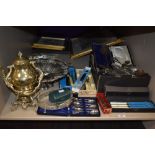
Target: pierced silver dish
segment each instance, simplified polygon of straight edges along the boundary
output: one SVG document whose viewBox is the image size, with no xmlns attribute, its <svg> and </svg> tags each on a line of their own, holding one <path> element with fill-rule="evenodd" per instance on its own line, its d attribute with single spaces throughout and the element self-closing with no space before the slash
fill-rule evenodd
<svg viewBox="0 0 155 155">
<path fill-rule="evenodd" d="M 66 63 L 59 59 L 54 57 L 45 55 L 40 55 L 42 56 L 32 56 L 29 58 L 30 60 L 35 62 L 35 66 L 42 70 L 42 71 L 44 75 L 44 77 L 42 81 L 44 83 L 53 82 L 63 77 L 68 74 L 68 68 L 67 63 Z"/>
</svg>

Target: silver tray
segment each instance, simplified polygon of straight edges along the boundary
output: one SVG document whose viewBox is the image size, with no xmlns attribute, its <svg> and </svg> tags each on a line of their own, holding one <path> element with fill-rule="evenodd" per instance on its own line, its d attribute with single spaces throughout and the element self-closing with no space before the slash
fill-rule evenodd
<svg viewBox="0 0 155 155">
<path fill-rule="evenodd" d="M 45 55 L 40 55 L 42 56 L 33 56 L 29 57 L 30 60 L 35 62 L 35 66 L 39 68 L 43 71 L 44 75 L 43 81 L 41 82 L 53 82 L 63 77 L 68 74 L 68 68 L 67 63 L 66 63 L 59 59 L 54 57 Z"/>
</svg>

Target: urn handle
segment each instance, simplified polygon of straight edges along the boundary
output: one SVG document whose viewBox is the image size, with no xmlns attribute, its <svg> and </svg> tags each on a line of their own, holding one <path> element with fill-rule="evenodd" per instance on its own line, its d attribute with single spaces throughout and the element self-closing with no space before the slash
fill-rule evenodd
<svg viewBox="0 0 155 155">
<path fill-rule="evenodd" d="M 1 65 L 0 66 L 0 75 L 5 81 L 6 77 L 5 70 L 3 69 Z"/>
<path fill-rule="evenodd" d="M 7 87 L 9 88 L 17 94 L 20 94 L 21 92 L 22 91 L 18 91 L 14 89 L 13 84 L 10 83 L 8 79 L 9 79 L 12 72 L 12 70 L 14 67 L 14 65 L 7 66 L 8 70 L 9 69 L 8 73 L 5 73 L 4 68 L 3 70 L 1 66 L 0 68 L 0 72 Z"/>
<path fill-rule="evenodd" d="M 33 91 L 32 94 L 36 92 L 39 88 L 41 84 L 41 82 L 43 78 L 44 75 L 42 71 L 41 72 L 41 68 L 40 70 L 39 68 L 35 66 L 35 62 L 34 61 L 30 61 L 31 65 L 39 72 L 38 84 Z"/>
</svg>

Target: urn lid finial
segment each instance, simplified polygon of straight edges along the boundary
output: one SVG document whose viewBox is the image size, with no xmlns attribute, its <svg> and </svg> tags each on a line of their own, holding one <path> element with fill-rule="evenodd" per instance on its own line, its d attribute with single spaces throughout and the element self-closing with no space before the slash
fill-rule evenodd
<svg viewBox="0 0 155 155">
<path fill-rule="evenodd" d="M 22 56 L 22 54 L 20 50 L 18 53 L 18 57 L 21 58 Z"/>
<path fill-rule="evenodd" d="M 19 50 L 18 55 L 13 64 L 18 66 L 19 65 L 24 65 L 29 64 L 29 59 L 23 56 L 22 52 L 20 51 Z"/>
</svg>

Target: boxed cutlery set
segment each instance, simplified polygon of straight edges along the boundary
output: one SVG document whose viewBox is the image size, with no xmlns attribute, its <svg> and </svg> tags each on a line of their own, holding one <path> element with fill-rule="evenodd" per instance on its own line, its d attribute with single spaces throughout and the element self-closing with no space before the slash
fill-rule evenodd
<svg viewBox="0 0 155 155">
<path fill-rule="evenodd" d="M 58 107 L 54 109 L 51 109 L 45 106 L 39 106 L 37 110 L 37 113 L 40 114 L 45 115 L 49 115 L 66 116 L 86 116 L 84 117 L 90 116 L 88 117 L 96 116 L 100 116 L 100 113 L 99 108 L 97 103 L 96 98 L 76 98 L 72 100 L 69 106 L 68 107 L 67 103 L 65 107 L 58 108 Z"/>
</svg>

